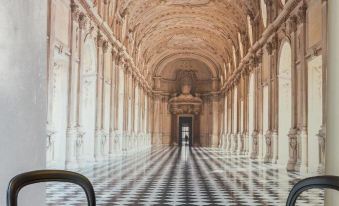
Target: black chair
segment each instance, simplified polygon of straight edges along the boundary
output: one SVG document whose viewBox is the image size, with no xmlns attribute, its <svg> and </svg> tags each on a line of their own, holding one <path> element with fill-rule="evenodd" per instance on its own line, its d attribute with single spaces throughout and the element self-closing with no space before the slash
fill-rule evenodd
<svg viewBox="0 0 339 206">
<path fill-rule="evenodd" d="M 85 191 L 88 203 L 88 206 L 95 206 L 96 204 L 95 193 L 92 185 L 90 181 L 84 176 L 80 174 L 68 171 L 58 170 L 39 170 L 37 171 L 33 171 L 21 174 L 18 175 L 11 179 L 8 186 L 7 193 L 7 206 L 17 206 L 17 200 L 18 194 L 22 188 L 28 185 L 43 182 L 64 182 L 73 183 L 79 185 Z"/>
<path fill-rule="evenodd" d="M 339 177 L 337 176 L 315 176 L 317 177 L 312 177 L 304 179 L 295 184 L 289 194 L 287 201 L 286 206 L 294 206 L 296 202 L 297 199 L 301 193 L 307 190 L 316 188 L 323 189 L 333 189 L 339 191 Z"/>
</svg>

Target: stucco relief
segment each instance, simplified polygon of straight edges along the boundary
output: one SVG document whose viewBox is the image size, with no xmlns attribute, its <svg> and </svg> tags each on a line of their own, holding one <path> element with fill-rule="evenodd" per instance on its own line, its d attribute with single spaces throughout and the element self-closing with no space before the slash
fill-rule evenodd
<svg viewBox="0 0 339 206">
<path fill-rule="evenodd" d="M 247 13 L 252 14 L 258 12 L 258 7 L 253 1 L 223 1 L 201 0 L 156 0 L 134 1 L 123 0 L 118 10 L 120 14 L 128 13 L 126 19 L 129 23 L 127 31 L 132 30 L 135 36 L 134 44 L 137 45 L 137 55 L 144 55 L 144 59 L 137 63 L 141 65 L 147 64 L 151 74 L 156 69 L 155 65 L 167 58 L 172 54 L 181 53 L 186 49 L 192 51 L 196 54 L 201 56 L 208 57 L 217 67 L 222 68 L 223 63 L 230 58 L 232 42 L 237 44 L 239 27 L 247 24 Z M 248 35 L 247 31 L 243 33 Z"/>
<path fill-rule="evenodd" d="M 211 0 L 162 0 L 160 1 L 166 2 L 167 5 L 171 5 L 184 6 L 202 6 L 207 4 L 210 3 Z"/>
<path fill-rule="evenodd" d="M 193 71 L 179 71 L 178 75 L 179 79 L 178 82 L 180 86 L 180 94 L 177 96 L 172 97 L 169 101 L 169 108 L 171 113 L 176 114 L 199 114 L 201 110 L 202 104 L 202 100 L 197 95 L 193 96 L 192 91 L 194 83 L 193 81 L 194 73 Z"/>
</svg>

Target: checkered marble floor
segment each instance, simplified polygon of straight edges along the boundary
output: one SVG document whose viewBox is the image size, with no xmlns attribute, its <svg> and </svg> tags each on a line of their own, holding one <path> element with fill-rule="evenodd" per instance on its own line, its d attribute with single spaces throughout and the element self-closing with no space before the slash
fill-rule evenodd
<svg viewBox="0 0 339 206">
<path fill-rule="evenodd" d="M 228 154 L 219 149 L 207 148 L 199 148 L 159 146 L 145 151 L 129 155 L 120 156 L 101 163 L 94 164 L 89 167 L 80 168 L 76 171 L 88 177 L 94 185 L 97 199 L 97 205 L 227 205 L 232 206 L 249 205 L 271 206 L 284 205 L 292 185 L 301 179 L 314 174 L 287 173 L 284 166 L 270 165 L 251 160 L 246 156 Z M 85 196 L 81 189 L 70 184 L 56 183 L 47 184 L 47 205 L 51 206 L 58 205 L 86 205 Z M 319 190 L 311 190 L 302 194 L 296 205 L 323 205 L 323 192 Z"/>
</svg>

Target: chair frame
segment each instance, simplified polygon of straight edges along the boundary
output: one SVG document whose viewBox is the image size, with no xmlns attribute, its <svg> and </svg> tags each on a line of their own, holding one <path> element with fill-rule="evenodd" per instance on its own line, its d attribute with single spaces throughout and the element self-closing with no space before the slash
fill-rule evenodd
<svg viewBox="0 0 339 206">
<path fill-rule="evenodd" d="M 61 170 L 36 170 L 38 171 L 33 171 L 20 174 L 11 179 L 8 186 L 7 193 L 7 206 L 17 206 L 18 195 L 21 189 L 26 186 L 37 183 L 48 182 L 65 182 L 72 183 L 78 185 L 85 191 L 87 200 L 88 202 L 88 206 L 96 206 L 96 202 L 95 193 L 92 185 L 90 181 L 84 176 L 80 174 L 73 172 Z"/>
<path fill-rule="evenodd" d="M 286 204 L 286 206 L 294 206 L 297 200 L 301 193 L 307 190 L 316 188 L 323 189 L 333 189 L 339 191 L 339 177 L 337 176 L 314 176 L 316 177 L 312 177 L 304 179 L 300 181 L 296 184 L 294 185 L 289 194 Z"/>
</svg>

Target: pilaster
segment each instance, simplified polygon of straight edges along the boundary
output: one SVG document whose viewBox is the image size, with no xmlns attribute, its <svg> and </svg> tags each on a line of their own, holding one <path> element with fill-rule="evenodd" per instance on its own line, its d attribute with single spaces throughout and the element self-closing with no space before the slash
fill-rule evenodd
<svg viewBox="0 0 339 206">
<path fill-rule="evenodd" d="M 80 70 L 79 57 L 79 52 L 80 54 L 79 47 L 80 43 L 77 37 L 81 35 L 79 31 L 79 21 L 80 11 L 77 4 L 72 3 L 71 6 L 71 44 L 70 42 L 71 48 L 70 63 L 69 68 L 70 66 L 68 77 L 68 110 L 67 108 L 68 115 L 67 119 L 66 142 L 66 168 L 77 167 L 77 144 L 78 132 L 78 120 L 77 115 L 79 107 L 78 97 L 79 83 Z"/>
</svg>

